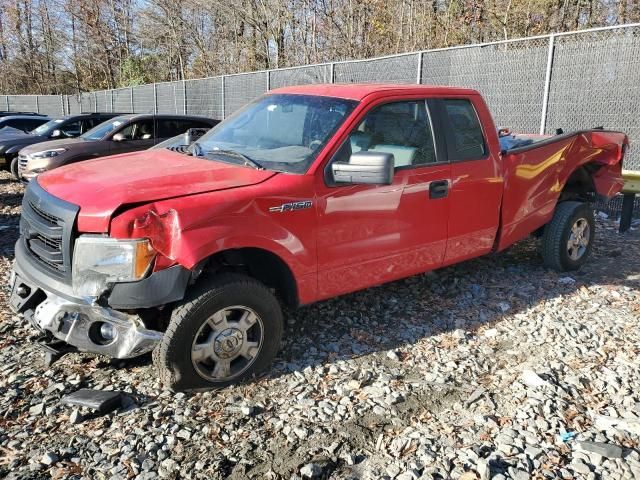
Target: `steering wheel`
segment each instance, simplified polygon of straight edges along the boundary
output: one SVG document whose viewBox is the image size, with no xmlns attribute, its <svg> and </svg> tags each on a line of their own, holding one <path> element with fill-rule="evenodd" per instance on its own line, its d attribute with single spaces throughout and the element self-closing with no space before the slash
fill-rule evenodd
<svg viewBox="0 0 640 480">
<path fill-rule="evenodd" d="M 322 141 L 317 139 L 315 140 L 313 140 L 309 145 L 309 149 L 314 150 L 320 146 L 322 145 Z"/>
</svg>

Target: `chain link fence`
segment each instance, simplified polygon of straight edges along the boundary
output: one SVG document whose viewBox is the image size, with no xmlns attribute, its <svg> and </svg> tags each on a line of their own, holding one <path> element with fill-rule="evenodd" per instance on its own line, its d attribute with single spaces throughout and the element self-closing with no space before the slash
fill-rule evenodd
<svg viewBox="0 0 640 480">
<path fill-rule="evenodd" d="M 292 85 L 322 83 L 414 83 L 463 86 L 478 89 L 487 101 L 499 126 L 509 127 L 518 132 L 553 133 L 559 127 L 566 131 L 601 126 L 626 132 L 633 143 L 640 140 L 640 46 L 640 23 L 482 44 L 447 48 L 361 60 L 330 63 L 182 81 L 178 81 L 63 96 L 0 95 L 0 110 L 21 111 L 35 111 L 53 116 L 92 111 L 116 112 L 193 114 L 223 119 L 268 90 Z M 640 149 L 630 149 L 624 168 L 640 170 Z"/>
</svg>

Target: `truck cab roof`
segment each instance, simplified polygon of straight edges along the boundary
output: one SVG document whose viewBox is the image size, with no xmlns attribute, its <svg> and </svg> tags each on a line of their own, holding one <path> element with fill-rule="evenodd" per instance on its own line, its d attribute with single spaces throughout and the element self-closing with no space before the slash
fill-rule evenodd
<svg viewBox="0 0 640 480">
<path fill-rule="evenodd" d="M 432 95 L 479 95 L 478 91 L 472 89 L 455 87 L 426 85 L 417 85 L 409 84 L 405 85 L 393 84 L 368 83 L 364 84 L 320 84 L 293 86 L 275 89 L 268 92 L 271 94 L 294 94 L 324 96 L 361 101 L 366 97 L 373 94 L 379 95 L 384 94 L 390 95 L 396 92 L 404 95 L 413 93 L 427 96 Z"/>
</svg>

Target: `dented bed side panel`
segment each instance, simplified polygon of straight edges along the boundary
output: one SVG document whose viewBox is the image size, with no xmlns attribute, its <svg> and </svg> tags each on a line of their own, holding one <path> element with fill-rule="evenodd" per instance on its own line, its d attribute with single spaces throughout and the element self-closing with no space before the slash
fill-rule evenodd
<svg viewBox="0 0 640 480">
<path fill-rule="evenodd" d="M 551 138 L 524 148 L 511 151 L 503 156 L 505 189 L 501 217 L 501 230 L 498 242 L 498 250 L 502 250 L 517 241 L 522 239 L 550 221 L 563 188 L 574 171 L 583 165 L 592 164 L 600 166 L 592 176 L 595 189 L 598 194 L 609 197 L 621 191 L 623 184 L 621 172 L 621 162 L 628 139 L 624 133 L 596 130 L 592 130 Z"/>
</svg>

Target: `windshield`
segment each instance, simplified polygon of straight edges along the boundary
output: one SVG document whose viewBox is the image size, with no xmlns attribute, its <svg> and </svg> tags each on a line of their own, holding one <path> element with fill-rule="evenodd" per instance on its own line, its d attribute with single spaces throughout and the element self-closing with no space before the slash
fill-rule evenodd
<svg viewBox="0 0 640 480">
<path fill-rule="evenodd" d="M 330 97 L 286 94 L 277 94 L 262 97 L 248 105 L 218 125 L 195 143 L 194 153 L 203 157 L 233 163 L 248 163 L 268 169 L 294 173 L 305 173 L 317 155 L 353 109 L 358 102 Z"/>
<path fill-rule="evenodd" d="M 45 136 L 49 134 L 58 127 L 58 125 L 65 120 L 60 119 L 56 119 L 45 123 L 39 126 L 30 132 L 32 134 Z"/>
<path fill-rule="evenodd" d="M 102 123 L 80 136 L 80 138 L 87 140 L 100 140 L 115 129 L 124 123 L 124 120 L 116 118 Z"/>
</svg>

